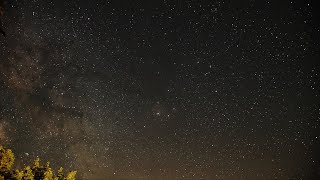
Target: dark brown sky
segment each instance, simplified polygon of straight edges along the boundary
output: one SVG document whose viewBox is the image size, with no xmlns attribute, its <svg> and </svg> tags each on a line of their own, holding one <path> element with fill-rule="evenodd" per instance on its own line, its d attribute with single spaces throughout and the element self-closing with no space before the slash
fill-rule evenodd
<svg viewBox="0 0 320 180">
<path fill-rule="evenodd" d="M 222 1 L 104 1 L 100 0 L 86 1 L 10 0 L 5 3 L 6 14 L 2 17 L 3 27 L 8 37 L 0 37 L 0 143 L 15 150 L 18 162 L 31 162 L 36 156 L 51 161 L 53 166 L 61 165 L 67 169 L 77 169 L 79 178 L 90 179 L 240 179 L 319 179 L 319 131 L 320 127 L 319 90 L 319 24 L 318 5 L 313 1 Z"/>
</svg>

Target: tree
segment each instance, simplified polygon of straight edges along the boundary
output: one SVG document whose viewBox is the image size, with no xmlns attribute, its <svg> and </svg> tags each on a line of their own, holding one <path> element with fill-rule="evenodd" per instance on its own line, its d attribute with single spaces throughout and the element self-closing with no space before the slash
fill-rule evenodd
<svg viewBox="0 0 320 180">
<path fill-rule="evenodd" d="M 34 163 L 32 167 L 28 166 L 24 167 L 23 170 L 11 170 L 12 167 L 14 163 L 14 153 L 10 150 L 12 149 L 4 149 L 1 145 L 0 148 L 0 180 L 10 179 L 17 180 L 75 180 L 75 178 L 77 171 L 72 171 L 65 175 L 64 175 L 62 166 L 58 171 L 58 172 L 56 176 L 51 167 L 49 161 L 45 166 L 41 166 L 40 160 L 41 159 L 37 157 L 34 161 Z"/>
<path fill-rule="evenodd" d="M 4 149 L 1 145 L 0 148 L 0 171 L 3 172 L 8 172 L 11 168 L 14 162 L 14 156 L 13 152 L 9 149 Z"/>
</svg>

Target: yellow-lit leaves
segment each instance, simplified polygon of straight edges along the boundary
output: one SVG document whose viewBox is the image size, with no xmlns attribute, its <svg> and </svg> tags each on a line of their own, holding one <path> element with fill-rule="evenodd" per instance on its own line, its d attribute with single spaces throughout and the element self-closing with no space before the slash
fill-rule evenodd
<svg viewBox="0 0 320 180">
<path fill-rule="evenodd" d="M 24 168 L 24 174 L 23 179 L 26 180 L 34 180 L 34 175 L 31 168 L 29 167 L 31 166 L 28 166 Z"/>
<path fill-rule="evenodd" d="M 72 171 L 68 173 L 66 177 L 66 180 L 75 180 L 75 178 L 77 171 Z"/>
<path fill-rule="evenodd" d="M 61 166 L 58 171 L 57 179 L 58 178 L 60 180 L 62 180 L 64 178 L 63 169 Z"/>
<path fill-rule="evenodd" d="M 45 166 L 41 166 L 40 162 L 40 158 L 37 157 L 34 161 L 32 168 L 30 166 L 26 166 L 22 171 L 16 170 L 11 171 L 11 168 L 14 162 L 14 156 L 13 152 L 9 149 L 4 149 L 1 145 L 0 148 L 0 180 L 10 179 L 17 180 L 32 180 L 36 179 L 47 180 L 75 180 L 76 172 L 77 171 L 73 171 L 69 172 L 66 176 L 63 174 L 63 170 L 62 166 L 58 171 L 56 177 L 53 171 L 48 161 Z"/>
<path fill-rule="evenodd" d="M 13 177 L 17 180 L 22 180 L 22 179 L 24 176 L 24 172 L 23 171 L 15 170 L 15 174 L 14 172 Z"/>
<path fill-rule="evenodd" d="M 49 167 L 45 169 L 47 170 L 44 172 L 44 180 L 53 180 L 53 173 L 51 168 Z"/>
<path fill-rule="evenodd" d="M 14 162 L 14 155 L 12 151 L 10 150 L 12 149 L 4 149 L 1 145 L 0 147 L 0 170 L 3 171 L 10 171 L 11 168 Z"/>
<path fill-rule="evenodd" d="M 34 160 L 34 164 L 33 168 L 40 168 L 40 158 L 38 157 Z"/>
</svg>

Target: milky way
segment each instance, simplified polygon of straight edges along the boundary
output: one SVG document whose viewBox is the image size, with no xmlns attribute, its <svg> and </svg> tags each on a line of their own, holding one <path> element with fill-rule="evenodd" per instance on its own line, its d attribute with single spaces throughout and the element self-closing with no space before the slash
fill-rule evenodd
<svg viewBox="0 0 320 180">
<path fill-rule="evenodd" d="M 317 5 L 310 1 L 217 1 L 200 2 L 196 1 L 85 1 L 11 0 L 5 2 L 5 14 L 1 20 L 7 37 L 0 37 L 0 143 L 14 150 L 16 157 L 16 166 L 20 167 L 25 163 L 31 163 L 36 156 L 51 163 L 54 168 L 61 166 L 68 170 L 77 169 L 79 179 L 208 179 L 311 179 L 320 177 L 320 123 L 319 72 L 320 68 L 319 45 L 320 26 Z"/>
</svg>

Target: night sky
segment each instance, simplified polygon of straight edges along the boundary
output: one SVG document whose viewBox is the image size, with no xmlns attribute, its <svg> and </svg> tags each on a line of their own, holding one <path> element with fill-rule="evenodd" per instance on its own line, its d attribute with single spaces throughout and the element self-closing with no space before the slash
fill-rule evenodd
<svg viewBox="0 0 320 180">
<path fill-rule="evenodd" d="M 30 164 L 37 155 L 44 161 L 50 161 L 54 168 L 62 166 L 67 170 L 78 170 L 78 179 L 253 179 L 320 179 L 320 52 L 320 27 L 319 4 L 306 0 L 241 0 L 200 1 L 192 0 L 163 1 L 85 0 L 9 0 L 4 3 L 6 14 L 0 18 L 7 36 L 0 35 L 0 144 L 12 149 L 16 156 L 16 167 L 22 167 L 24 163 Z"/>
</svg>

